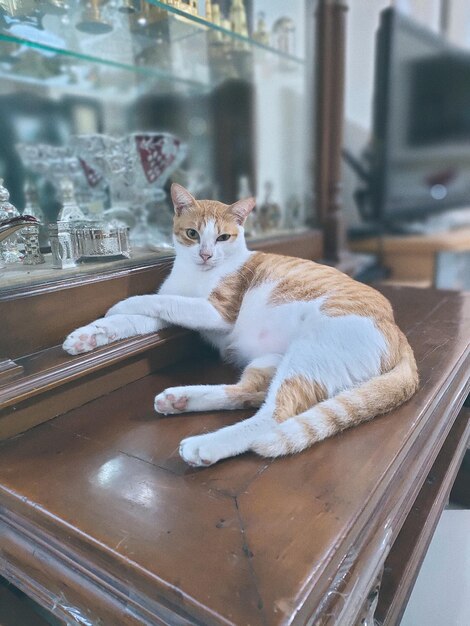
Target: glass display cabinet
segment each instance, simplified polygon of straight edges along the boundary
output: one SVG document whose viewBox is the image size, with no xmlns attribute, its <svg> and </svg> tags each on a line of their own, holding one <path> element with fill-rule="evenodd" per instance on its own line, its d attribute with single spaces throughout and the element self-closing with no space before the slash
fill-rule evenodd
<svg viewBox="0 0 470 626">
<path fill-rule="evenodd" d="M 254 194 L 258 206 L 246 226 L 250 248 L 328 262 L 341 267 L 340 182 L 343 77 L 346 5 L 344 0 L 214 0 L 205 2 L 118 0 L 0 0 L 0 440 L 86 401 L 178 359 L 194 353 L 192 335 L 177 328 L 125 340 L 76 357 L 64 354 L 62 340 L 73 330 L 103 315 L 114 303 L 130 296 L 154 292 L 169 273 L 173 258 L 171 243 L 172 214 L 169 192 L 172 181 L 182 183 L 199 198 L 216 198 L 227 203 Z M 26 409 L 20 418 L 18 402 Z"/>
<path fill-rule="evenodd" d="M 172 182 L 180 182 L 198 198 L 215 198 L 227 203 L 254 194 L 258 206 L 245 227 L 248 237 L 261 248 L 264 240 L 281 239 L 306 232 L 313 225 L 314 97 L 313 76 L 316 2 L 257 0 L 37 0 L 0 0 L 0 178 L 4 180 L 0 189 L 0 221 L 26 214 L 36 217 L 41 224 L 14 231 L 0 242 L 0 291 L 83 276 L 100 275 L 123 268 L 141 266 L 171 255 L 172 208 L 168 190 Z"/>
</svg>

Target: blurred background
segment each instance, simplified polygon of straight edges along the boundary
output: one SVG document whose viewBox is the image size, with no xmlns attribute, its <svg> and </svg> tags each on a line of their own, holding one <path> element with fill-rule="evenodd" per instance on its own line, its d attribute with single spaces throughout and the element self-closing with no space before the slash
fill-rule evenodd
<svg viewBox="0 0 470 626">
<path fill-rule="evenodd" d="M 0 220 L 26 212 L 40 219 L 39 241 L 44 264 L 29 256 L 28 272 L 24 271 L 25 244 L 20 235 L 0 244 L 1 284 L 12 287 L 23 282 L 54 280 L 62 274 L 101 271 L 104 263 L 122 265 L 171 254 L 172 208 L 168 190 L 173 181 L 183 184 L 197 197 L 216 198 L 227 203 L 254 194 L 258 206 L 246 225 L 247 236 L 254 241 L 323 229 L 316 186 L 318 160 L 317 106 L 323 97 L 317 69 L 322 65 L 316 21 L 318 0 L 147 0 L 0 0 L 0 175 L 13 208 L 3 208 Z M 346 4 L 345 97 L 340 200 L 342 246 L 362 258 L 361 270 L 349 270 L 365 281 L 381 279 L 424 287 L 470 288 L 470 4 L 464 0 L 352 0 Z M 64 221 L 70 219 L 81 228 L 81 241 L 69 240 L 71 251 L 66 261 L 52 257 Z M 99 250 L 91 238 L 115 237 L 113 244 Z M 325 254 L 328 262 L 337 263 L 341 256 Z"/>
<path fill-rule="evenodd" d="M 422 286 L 434 285 L 451 288 L 470 288 L 470 202 L 470 4 L 462 0 L 414 0 L 378 1 L 356 0 L 350 3 L 346 59 L 345 125 L 343 158 L 344 212 L 352 249 L 376 254 L 391 280 Z"/>
</svg>

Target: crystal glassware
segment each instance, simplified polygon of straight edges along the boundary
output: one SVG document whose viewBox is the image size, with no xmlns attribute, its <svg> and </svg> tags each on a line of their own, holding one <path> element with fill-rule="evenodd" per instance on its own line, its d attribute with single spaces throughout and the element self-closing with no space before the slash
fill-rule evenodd
<svg viewBox="0 0 470 626">
<path fill-rule="evenodd" d="M 36 225 L 27 226 L 21 230 L 21 236 L 23 240 L 25 248 L 24 257 L 22 261 L 24 265 L 36 265 L 45 263 L 45 260 L 40 250 L 39 239 L 39 225 L 35 224 Z"/>
<path fill-rule="evenodd" d="M 23 256 L 18 244 L 19 244 L 17 236 L 13 234 L 12 230 L 10 236 L 0 239 L 0 256 L 6 264 L 16 263 L 22 260 Z M 3 185 L 3 179 L 0 179 L 0 223 L 6 224 L 20 217 L 20 213 L 9 201 L 10 193 Z"/>
<path fill-rule="evenodd" d="M 75 136 L 72 140 L 72 145 L 78 155 L 103 174 L 108 181 L 110 193 L 110 208 L 107 212 L 108 217 L 117 216 L 121 219 L 131 210 L 136 223 L 131 231 L 131 241 L 135 246 L 155 245 L 163 241 L 164 237 L 158 229 L 149 225 L 149 218 L 152 207 L 167 197 L 163 187 L 168 178 L 186 157 L 186 146 L 176 137 L 168 133 L 152 132 L 132 133 L 120 138 L 99 134 Z"/>
<path fill-rule="evenodd" d="M 65 179 L 72 181 L 74 187 L 76 200 L 83 211 L 92 203 L 97 202 L 103 205 L 106 197 L 104 188 L 105 182 L 102 175 L 93 168 L 86 160 L 74 153 L 72 147 L 56 146 L 45 144 L 17 144 L 17 149 L 25 167 L 35 173 L 47 179 L 54 185 L 62 203 L 64 205 L 63 191 L 64 187 L 63 183 Z M 86 215 L 82 215 L 83 220 Z"/>
</svg>

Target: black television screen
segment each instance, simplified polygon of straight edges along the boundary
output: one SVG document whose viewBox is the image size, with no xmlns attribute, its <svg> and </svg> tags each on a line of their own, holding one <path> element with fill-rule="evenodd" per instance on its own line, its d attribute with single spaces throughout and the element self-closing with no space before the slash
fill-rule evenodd
<svg viewBox="0 0 470 626">
<path fill-rule="evenodd" d="M 466 56 L 462 58 L 454 54 L 445 54 L 440 58 L 423 59 L 415 62 L 411 69 L 410 76 L 410 86 L 408 132 L 407 136 L 408 144 L 412 146 L 429 146 L 452 142 L 470 145 L 470 61 Z"/>
<path fill-rule="evenodd" d="M 416 219 L 443 209 L 470 205 L 470 55 L 449 45 L 443 38 L 417 24 L 394 9 L 387 9 L 382 12 L 377 44 L 372 152 L 372 175 L 371 180 L 372 202 L 372 218 L 383 223 L 391 223 L 408 219 Z"/>
</svg>

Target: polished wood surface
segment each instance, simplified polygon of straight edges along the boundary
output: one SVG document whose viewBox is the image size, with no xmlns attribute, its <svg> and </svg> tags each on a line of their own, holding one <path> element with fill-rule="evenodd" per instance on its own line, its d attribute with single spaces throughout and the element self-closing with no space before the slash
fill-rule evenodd
<svg viewBox="0 0 470 626">
<path fill-rule="evenodd" d="M 232 381 L 237 373 L 212 358 L 193 354 L 190 360 L 147 376 L 0 444 L 0 573 L 68 623 L 139 624 L 354 624 L 418 495 L 454 423 L 467 394 L 469 383 L 470 294 L 390 288 L 383 290 L 393 302 L 399 322 L 415 350 L 421 377 L 420 391 L 400 409 L 327 440 L 298 455 L 272 461 L 248 454 L 200 470 L 187 467 L 177 454 L 180 438 L 231 423 L 250 414 L 245 411 L 160 418 L 153 413 L 153 396 L 171 384 Z"/>
<path fill-rule="evenodd" d="M 190 358 L 194 351 L 202 348 L 200 338 L 195 334 L 179 327 L 156 334 L 123 340 L 78 356 L 69 356 L 58 346 L 17 360 L 24 365 L 22 374 L 14 380 L 0 384 L 0 440 L 13 436 L 116 389 L 185 358 Z"/>
</svg>

